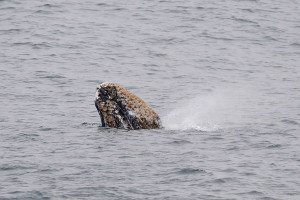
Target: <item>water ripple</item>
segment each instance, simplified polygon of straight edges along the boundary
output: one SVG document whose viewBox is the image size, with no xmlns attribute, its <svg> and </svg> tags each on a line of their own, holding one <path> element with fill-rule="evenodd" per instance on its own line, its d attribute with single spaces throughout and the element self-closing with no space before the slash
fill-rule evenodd
<svg viewBox="0 0 300 200">
<path fill-rule="evenodd" d="M 202 173 L 206 173 L 206 171 L 201 169 L 186 168 L 183 168 L 185 169 L 181 169 L 179 172 L 178 170 L 178 174 L 193 174 Z"/>
<path fill-rule="evenodd" d="M 0 199 L 108 199 L 296 199 L 299 195 L 299 113 L 299 1 L 292 2 L 259 0 L 197 1 L 168 0 L 123 2 L 114 0 L 105 3 L 94 0 L 77 2 L 57 1 L 0 1 L 1 36 L 0 71 L 1 75 L 0 84 Z M 102 127 L 98 114 L 93 103 L 95 86 L 104 81 L 116 82 L 128 88 L 142 98 L 159 113 L 164 129 L 132 131 Z"/>
</svg>

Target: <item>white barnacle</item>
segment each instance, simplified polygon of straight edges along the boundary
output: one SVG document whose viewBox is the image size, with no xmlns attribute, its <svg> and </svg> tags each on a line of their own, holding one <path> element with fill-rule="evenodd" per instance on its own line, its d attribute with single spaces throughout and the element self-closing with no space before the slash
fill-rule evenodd
<svg viewBox="0 0 300 200">
<path fill-rule="evenodd" d="M 132 116 L 136 116 L 138 114 L 132 111 L 133 110 L 128 110 L 128 114 Z M 139 116 L 138 115 L 138 117 L 139 117 Z"/>
<path fill-rule="evenodd" d="M 98 91 L 100 87 L 101 86 L 97 86 L 94 98 L 94 101 L 97 101 L 99 97 L 99 92 Z"/>
</svg>

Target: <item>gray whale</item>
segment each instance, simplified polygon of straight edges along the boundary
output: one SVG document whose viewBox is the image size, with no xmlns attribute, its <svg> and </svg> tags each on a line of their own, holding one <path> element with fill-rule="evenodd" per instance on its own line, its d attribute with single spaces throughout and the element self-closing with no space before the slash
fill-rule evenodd
<svg viewBox="0 0 300 200">
<path fill-rule="evenodd" d="M 128 90 L 121 86 L 115 83 L 108 82 L 100 84 L 96 89 L 95 96 L 95 105 L 101 118 L 101 122 L 103 127 L 111 127 L 129 129 L 150 129 L 161 128 L 161 124 L 160 119 L 157 113 L 144 101 Z"/>
</svg>

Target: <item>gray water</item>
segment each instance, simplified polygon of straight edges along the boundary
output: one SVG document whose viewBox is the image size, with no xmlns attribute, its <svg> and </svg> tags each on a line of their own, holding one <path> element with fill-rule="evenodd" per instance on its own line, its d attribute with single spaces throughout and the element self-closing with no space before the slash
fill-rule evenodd
<svg viewBox="0 0 300 200">
<path fill-rule="evenodd" d="M 300 13 L 300 2 L 296 0 L 244 0 L 198 1 L 170 0 L 140 1 L 136 0 L 120 1 L 66 1 L 0 0 L 0 163 L 0 199 L 284 199 L 300 199 Z M 96 86 L 105 81 L 116 82 L 127 88 L 143 99 L 157 111 L 163 122 L 164 129 L 129 131 L 111 128 L 102 128 L 93 100 Z"/>
</svg>

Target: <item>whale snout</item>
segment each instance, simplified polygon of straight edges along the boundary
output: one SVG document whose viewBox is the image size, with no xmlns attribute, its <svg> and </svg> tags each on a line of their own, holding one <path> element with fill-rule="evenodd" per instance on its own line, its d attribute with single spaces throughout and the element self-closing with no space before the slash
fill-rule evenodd
<svg viewBox="0 0 300 200">
<path fill-rule="evenodd" d="M 102 83 L 101 85 L 97 86 L 95 94 L 95 101 L 101 100 L 102 101 L 106 101 L 107 99 L 112 100 L 116 98 L 117 94 L 117 90 L 115 86 L 107 83 Z"/>
</svg>

